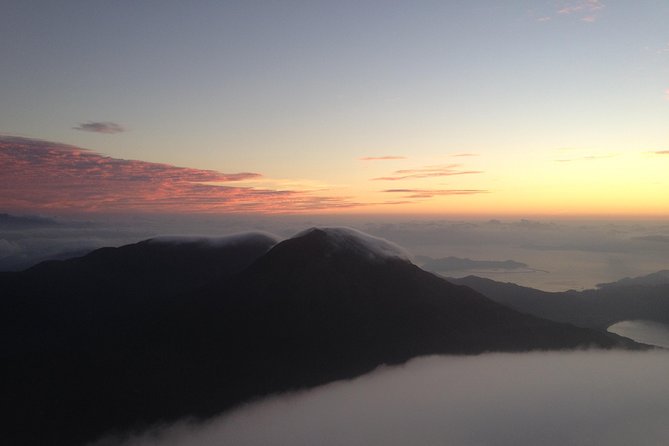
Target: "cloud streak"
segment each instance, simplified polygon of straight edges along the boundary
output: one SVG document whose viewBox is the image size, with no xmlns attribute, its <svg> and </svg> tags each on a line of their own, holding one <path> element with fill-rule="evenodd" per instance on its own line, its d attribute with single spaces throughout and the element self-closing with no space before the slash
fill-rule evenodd
<svg viewBox="0 0 669 446">
<path fill-rule="evenodd" d="M 583 22 L 587 22 L 591 23 L 597 20 L 598 16 L 605 7 L 605 4 L 600 0 L 564 0 L 560 2 L 558 7 L 550 12 L 545 11 L 535 18 L 540 22 L 550 22 L 553 18 L 568 17 L 574 17 Z"/>
<path fill-rule="evenodd" d="M 584 156 L 576 158 L 561 159 L 557 159 L 554 161 L 563 163 L 565 162 L 584 161 L 592 161 L 611 158 L 615 157 L 617 155 L 613 155 L 612 154 L 608 155 L 592 155 Z"/>
<path fill-rule="evenodd" d="M 556 12 L 561 15 L 580 14 L 581 16 L 580 21 L 593 22 L 597 20 L 597 14 L 606 6 L 599 0 L 581 0 L 568 2 Z"/>
<path fill-rule="evenodd" d="M 371 179 L 374 181 L 395 181 L 409 179 L 414 179 L 438 177 L 459 175 L 476 174 L 483 173 L 482 171 L 468 170 L 459 170 L 460 164 L 449 164 L 451 165 L 433 166 L 428 166 L 423 168 L 413 169 L 404 169 L 395 171 L 391 176 L 386 176 Z"/>
<path fill-rule="evenodd" d="M 365 157 L 359 158 L 359 160 L 364 161 L 375 161 L 394 160 L 402 160 L 407 158 L 403 156 L 379 156 L 377 157 Z"/>
<path fill-rule="evenodd" d="M 293 212 L 358 206 L 347 198 L 319 196 L 304 191 L 263 189 L 209 183 L 229 183 L 261 177 L 257 172 L 227 173 L 133 160 L 115 159 L 81 148 L 26 138 L 2 137 L 0 141 L 0 163 L 3 167 L 0 177 L 0 207 L 15 211 L 55 210 L 59 211 L 108 212 L 140 211 L 145 212 Z"/>
<path fill-rule="evenodd" d="M 385 193 L 392 193 L 405 194 L 403 198 L 431 198 L 435 196 L 464 195 L 471 195 L 489 193 L 489 190 L 475 189 L 389 189 L 381 191 Z"/>
<path fill-rule="evenodd" d="M 108 134 L 112 134 L 124 132 L 125 130 L 122 126 L 116 123 L 112 122 L 96 122 L 90 121 L 85 123 L 81 123 L 77 126 L 73 127 L 73 129 L 83 131 L 99 133 Z"/>
</svg>

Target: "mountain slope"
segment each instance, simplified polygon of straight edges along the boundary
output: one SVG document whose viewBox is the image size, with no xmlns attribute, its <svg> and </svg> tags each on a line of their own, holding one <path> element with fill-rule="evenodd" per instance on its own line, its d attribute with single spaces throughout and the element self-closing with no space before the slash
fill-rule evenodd
<svg viewBox="0 0 669 446">
<path fill-rule="evenodd" d="M 605 329 L 612 324 L 623 320 L 642 319 L 669 324 L 669 284 L 645 285 L 630 279 L 605 285 L 598 289 L 580 291 L 548 292 L 473 276 L 458 279 L 447 279 L 452 282 L 468 286 L 484 294 L 493 300 L 522 312 L 555 321 L 569 323 L 577 326 L 598 329 Z"/>
<path fill-rule="evenodd" d="M 235 273 L 214 273 L 205 280 L 195 268 L 187 275 L 174 266 L 189 257 L 205 266 L 211 262 L 239 265 L 239 255 L 229 250 L 203 262 L 196 250 L 178 252 L 183 260 L 171 260 L 165 251 L 146 264 L 131 246 L 128 250 L 137 258 L 115 267 L 109 259 L 96 263 L 98 259 L 119 251 L 100 252 L 84 260 L 42 265 L 14 278 L 11 301 L 22 303 L 12 311 L 23 322 L 12 326 L 5 351 L 10 377 L 3 391 L 5 404 L 14 414 L 9 423 L 16 429 L 9 434 L 12 444 L 79 444 L 111 431 L 138 428 L 187 416 L 207 417 L 248 400 L 270 393 L 316 385 L 365 373 L 382 364 L 399 363 L 417 355 L 447 353 L 472 354 L 488 351 L 524 351 L 534 349 L 562 349 L 588 346 L 634 348 L 640 346 L 617 336 L 539 319 L 508 309 L 463 286 L 454 285 L 407 262 L 400 248 L 382 240 L 343 229 L 313 229 L 280 243 Z M 93 285 L 107 276 L 97 294 Z M 147 278 L 134 293 L 138 276 Z M 25 281 L 49 281 L 32 287 Z"/>
<path fill-rule="evenodd" d="M 600 289 L 606 288 L 626 286 L 642 285 L 644 286 L 665 285 L 669 284 L 669 270 L 662 270 L 647 275 L 631 278 L 628 277 L 614 282 L 606 283 L 601 283 L 596 286 Z"/>
</svg>

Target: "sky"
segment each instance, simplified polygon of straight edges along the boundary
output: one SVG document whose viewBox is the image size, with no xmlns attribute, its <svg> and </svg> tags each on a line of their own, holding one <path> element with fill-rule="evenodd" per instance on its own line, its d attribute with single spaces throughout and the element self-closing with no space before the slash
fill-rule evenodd
<svg viewBox="0 0 669 446">
<path fill-rule="evenodd" d="M 667 217 L 669 213 L 669 28 L 669 3 L 664 0 L 364 1 L 66 1 L 4 1 L 0 21 L 0 212 L 48 215 L 80 213 L 353 214 L 377 215 Z"/>
</svg>

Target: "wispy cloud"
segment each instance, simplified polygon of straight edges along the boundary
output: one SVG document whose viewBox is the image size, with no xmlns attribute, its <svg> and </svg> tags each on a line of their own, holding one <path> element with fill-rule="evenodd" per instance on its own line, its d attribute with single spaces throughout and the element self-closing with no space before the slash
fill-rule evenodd
<svg viewBox="0 0 669 446">
<path fill-rule="evenodd" d="M 366 161 L 373 161 L 392 160 L 399 160 L 406 159 L 406 157 L 402 156 L 379 156 L 377 157 L 365 157 L 359 158 L 359 160 Z"/>
<path fill-rule="evenodd" d="M 571 1 L 566 3 L 562 8 L 557 11 L 558 14 L 566 15 L 575 13 L 580 15 L 580 20 L 587 22 L 594 22 L 597 18 L 597 14 L 606 6 L 599 0 L 580 0 L 576 1 Z"/>
<path fill-rule="evenodd" d="M 562 1 L 558 8 L 551 13 L 544 13 L 536 18 L 537 21 L 542 22 L 546 22 L 550 21 L 554 18 L 569 16 L 575 17 L 579 20 L 585 22 L 595 22 L 598 18 L 599 13 L 605 8 L 605 4 L 600 0 L 565 0 L 567 1 Z"/>
<path fill-rule="evenodd" d="M 655 151 L 651 153 L 653 153 L 657 155 L 669 155 L 669 150 L 662 150 L 660 151 Z"/>
<path fill-rule="evenodd" d="M 454 154 L 450 156 L 457 157 L 472 157 L 479 156 L 479 154 L 473 153 L 457 153 L 459 154 Z"/>
<path fill-rule="evenodd" d="M 431 166 L 415 169 L 404 169 L 395 171 L 391 176 L 373 178 L 374 181 L 392 181 L 408 179 L 415 179 L 447 176 L 471 174 L 477 174 L 482 173 L 482 171 L 468 170 L 459 170 L 460 164 L 451 164 L 449 165 Z"/>
<path fill-rule="evenodd" d="M 91 121 L 84 123 L 80 123 L 72 129 L 83 131 L 108 134 L 112 134 L 124 132 L 125 130 L 122 126 L 116 123 L 112 122 L 96 122 Z"/>
<path fill-rule="evenodd" d="M 566 163 L 564 162 L 585 161 L 592 161 L 596 160 L 607 159 L 615 157 L 617 155 L 611 154 L 607 154 L 609 155 L 591 155 L 574 158 L 572 158 L 556 159 L 555 162 Z"/>
<path fill-rule="evenodd" d="M 391 193 L 404 194 L 403 198 L 411 198 L 415 199 L 420 198 L 431 198 L 435 196 L 462 195 L 472 195 L 476 194 L 489 193 L 489 190 L 475 189 L 389 189 L 381 191 L 385 193 Z"/>
<path fill-rule="evenodd" d="M 115 159 L 81 148 L 26 138 L 0 137 L 0 165 L 4 166 L 0 174 L 0 208 L 11 210 L 53 210 L 95 212 L 122 212 L 131 211 L 154 212 L 296 212 L 304 210 L 319 210 L 357 206 L 350 198 L 321 196 L 300 190 L 281 190 L 235 186 L 234 182 L 259 178 L 260 174 L 251 172 L 227 173 L 133 160 Z"/>
<path fill-rule="evenodd" d="M 669 100 L 669 88 L 667 89 L 666 89 L 664 93 L 665 93 L 665 99 Z"/>
</svg>

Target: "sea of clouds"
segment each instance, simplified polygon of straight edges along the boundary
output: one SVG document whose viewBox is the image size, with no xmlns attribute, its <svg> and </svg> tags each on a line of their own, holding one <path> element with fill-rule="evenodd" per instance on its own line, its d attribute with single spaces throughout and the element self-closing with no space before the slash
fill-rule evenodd
<svg viewBox="0 0 669 446">
<path fill-rule="evenodd" d="M 500 446 L 539 445 L 546 446 L 599 445 L 616 446 L 669 444 L 669 352 L 659 350 L 648 352 L 596 351 L 550 352 L 518 354 L 487 354 L 476 356 L 436 356 L 419 358 L 401 366 L 381 368 L 372 373 L 350 381 L 342 381 L 301 392 L 271 397 L 242 407 L 204 422 L 183 421 L 130 436 L 103 438 L 90 446 L 204 446 L 225 445 L 248 446 L 275 445 L 379 445 Z"/>
</svg>

